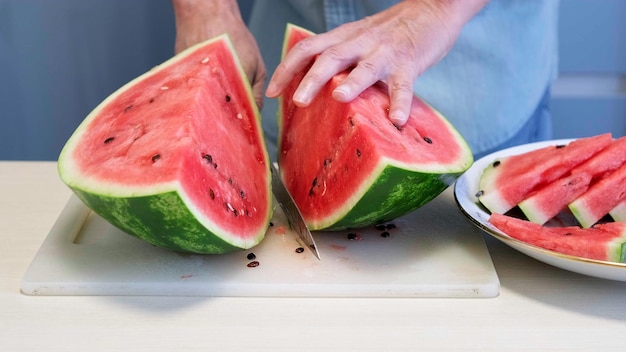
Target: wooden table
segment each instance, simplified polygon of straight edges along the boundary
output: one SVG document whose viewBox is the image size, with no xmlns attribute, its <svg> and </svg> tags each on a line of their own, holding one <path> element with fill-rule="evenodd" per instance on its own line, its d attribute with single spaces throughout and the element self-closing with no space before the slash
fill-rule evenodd
<svg viewBox="0 0 626 352">
<path fill-rule="evenodd" d="M 26 296 L 20 293 L 21 279 L 44 239 L 70 196 L 70 191 L 59 180 L 54 162 L 0 162 L 0 351 L 37 351 L 48 350 L 71 351 L 183 351 L 187 350 L 284 351 L 407 351 L 443 349 L 452 350 L 586 350 L 593 351 L 624 350 L 623 336 L 626 332 L 626 283 L 589 277 L 555 268 L 520 254 L 488 236 L 485 239 L 501 282 L 500 294 L 497 298 L 435 299 L 266 298 L 188 297 Z"/>
</svg>

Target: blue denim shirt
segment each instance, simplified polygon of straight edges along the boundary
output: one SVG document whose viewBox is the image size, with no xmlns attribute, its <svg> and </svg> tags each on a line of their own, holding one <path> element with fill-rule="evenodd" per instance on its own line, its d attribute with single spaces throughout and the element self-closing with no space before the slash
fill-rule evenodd
<svg viewBox="0 0 626 352">
<path fill-rule="evenodd" d="M 524 143 L 550 136 L 524 131 L 549 127 L 548 112 L 546 107 L 550 84 L 557 76 L 557 34 L 558 0 L 491 0 L 463 29 L 453 48 L 440 62 L 423 73 L 416 81 L 414 91 L 441 112 L 463 135 L 476 155 L 511 144 L 513 139 L 517 143 Z M 270 74 L 279 62 L 284 29 L 287 22 L 292 22 L 316 32 L 321 32 L 380 11 L 397 2 L 386 0 L 257 0 L 249 24 L 258 41 Z M 275 125 L 276 101 L 267 101 L 262 114 L 271 155 L 275 154 L 276 129 Z"/>
</svg>

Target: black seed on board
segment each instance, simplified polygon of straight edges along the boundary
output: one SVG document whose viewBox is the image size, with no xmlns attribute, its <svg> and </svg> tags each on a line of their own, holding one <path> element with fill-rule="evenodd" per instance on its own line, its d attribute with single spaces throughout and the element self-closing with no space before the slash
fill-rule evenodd
<svg viewBox="0 0 626 352">
<path fill-rule="evenodd" d="M 361 151 L 358 149 L 356 149 L 356 153 L 357 157 L 360 157 L 361 155 Z"/>
<path fill-rule="evenodd" d="M 231 97 L 228 95 L 226 95 L 225 98 L 226 102 L 230 102 L 231 101 Z"/>
<path fill-rule="evenodd" d="M 390 233 L 388 231 L 384 231 L 381 233 L 381 237 L 386 238 L 390 237 Z"/>
<path fill-rule="evenodd" d="M 295 252 L 298 253 L 302 253 L 304 252 L 304 248 L 303 247 L 299 247 L 295 249 Z"/>
<path fill-rule="evenodd" d="M 377 230 L 382 231 L 386 229 L 386 226 L 383 224 L 377 224 L 375 227 Z"/>
<path fill-rule="evenodd" d="M 386 225 L 386 229 L 391 230 L 391 229 L 395 229 L 397 227 L 394 223 L 390 223 Z"/>
<path fill-rule="evenodd" d="M 423 137 L 423 139 L 426 143 L 431 144 L 432 144 L 432 140 L 428 137 Z"/>
<path fill-rule="evenodd" d="M 495 167 L 499 166 L 501 163 L 499 160 L 495 160 L 497 161 L 493 162 L 492 166 Z"/>
<path fill-rule="evenodd" d="M 255 254 L 251 252 L 251 253 L 248 254 L 247 257 L 248 260 L 252 260 L 256 259 L 256 255 Z"/>
<path fill-rule="evenodd" d="M 247 264 L 247 267 L 257 267 L 261 264 L 257 261 L 252 261 Z"/>
<path fill-rule="evenodd" d="M 156 153 L 158 154 L 154 154 L 151 158 L 152 162 L 154 163 L 160 159 L 161 158 L 160 154 Z"/>
<path fill-rule="evenodd" d="M 133 108 L 133 104 L 131 104 L 125 108 L 124 111 L 125 112 L 127 112 Z"/>
<path fill-rule="evenodd" d="M 358 240 L 362 238 L 357 234 L 355 233 L 350 233 L 347 235 L 347 239 L 352 241 L 353 240 Z"/>
<path fill-rule="evenodd" d="M 105 138 L 104 144 L 108 144 L 112 142 L 115 138 L 116 137 L 110 137 L 106 139 Z"/>
<path fill-rule="evenodd" d="M 475 195 L 475 197 L 480 197 L 484 194 L 484 190 L 479 190 Z"/>
</svg>

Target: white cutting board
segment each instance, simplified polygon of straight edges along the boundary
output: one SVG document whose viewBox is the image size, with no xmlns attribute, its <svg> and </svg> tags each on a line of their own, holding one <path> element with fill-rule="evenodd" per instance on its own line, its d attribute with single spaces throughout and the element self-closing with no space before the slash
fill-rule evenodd
<svg viewBox="0 0 626 352">
<path fill-rule="evenodd" d="M 152 295 L 191 296 L 360 297 L 493 297 L 499 294 L 499 281 L 480 232 L 457 209 L 451 187 L 440 196 L 415 212 L 392 222 L 397 228 L 388 230 L 390 237 L 385 237 L 374 227 L 352 231 L 313 233 L 321 255 L 321 262 L 308 250 L 297 254 L 296 249 L 301 246 L 294 232 L 288 229 L 284 213 L 278 207 L 263 243 L 252 249 L 225 255 L 197 255 L 183 254 L 161 249 L 123 233 L 89 210 L 76 197 L 72 196 L 33 260 L 22 281 L 22 292 L 29 295 Z M 254 253 L 259 266 L 248 267 L 250 253 Z M 354 233 L 357 238 L 350 241 L 348 233 Z"/>
</svg>

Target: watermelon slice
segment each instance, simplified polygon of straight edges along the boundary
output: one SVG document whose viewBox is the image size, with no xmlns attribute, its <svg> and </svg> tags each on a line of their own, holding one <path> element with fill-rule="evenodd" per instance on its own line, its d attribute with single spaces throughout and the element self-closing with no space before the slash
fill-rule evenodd
<svg viewBox="0 0 626 352">
<path fill-rule="evenodd" d="M 521 154 L 504 157 L 493 161 L 483 172 L 479 181 L 479 201 L 491 212 L 504 214 L 526 198 L 537 188 L 554 181 L 564 176 L 573 168 L 591 157 L 609 145 L 613 141 L 610 133 L 576 140 L 567 145 L 549 146 Z"/>
<path fill-rule="evenodd" d="M 434 109 L 418 97 L 414 99 L 408 124 L 398 130 L 387 117 L 389 101 L 386 87 L 380 82 L 366 90 L 350 103 L 340 103 L 331 98 L 331 91 L 347 76 L 345 72 L 334 76 L 308 108 L 299 108 L 293 104 L 291 97 L 303 74 L 296 77 L 280 99 L 279 118 L 279 161 L 281 176 L 310 228 L 332 230 L 367 226 L 379 222 L 391 220 L 414 210 L 436 197 L 473 164 L 473 156 L 465 141 L 449 122 Z M 293 25 L 287 25 L 283 54 L 299 41 L 313 33 Z"/>
<path fill-rule="evenodd" d="M 610 173 L 595 183 L 582 195 L 568 205 L 569 208 L 583 228 L 584 227 L 590 227 L 606 215 L 623 201 L 626 200 L 626 164 L 623 164 L 620 168 Z"/>
<path fill-rule="evenodd" d="M 528 221 L 496 213 L 492 213 L 489 219 L 490 223 L 506 234 L 525 243 L 560 253 L 597 260 L 616 262 L 626 262 L 626 222 L 614 222 L 596 225 L 592 228 L 581 228 L 577 226 L 559 227 L 547 227 Z"/>
<path fill-rule="evenodd" d="M 572 169 L 569 175 L 559 179 L 547 185 L 542 187 L 518 204 L 520 208 L 529 220 L 539 224 L 543 224 L 557 215 L 558 213 L 567 208 L 568 204 L 586 192 L 593 181 L 607 173 L 616 169 L 626 162 L 626 137 L 622 137 L 614 141 L 607 147 L 588 160 L 577 166 Z"/>
<path fill-rule="evenodd" d="M 221 36 L 192 47 L 128 83 L 108 97 L 87 116 L 67 142 L 58 159 L 58 168 L 61 178 L 87 206 L 117 227 L 156 246 L 184 252 L 201 253 L 223 253 L 254 246 L 262 240 L 272 216 L 269 161 L 260 124 L 260 115 L 254 101 L 248 81 L 227 37 Z"/>
</svg>

